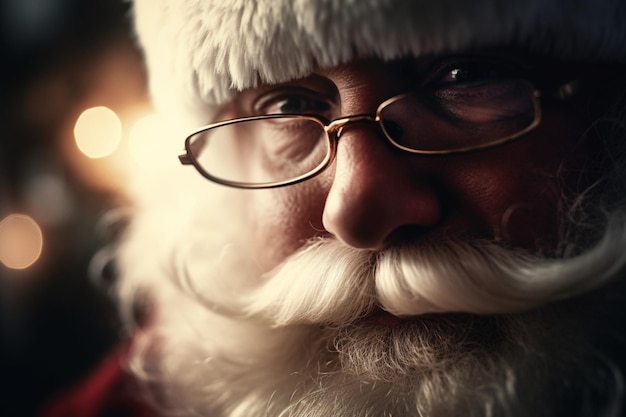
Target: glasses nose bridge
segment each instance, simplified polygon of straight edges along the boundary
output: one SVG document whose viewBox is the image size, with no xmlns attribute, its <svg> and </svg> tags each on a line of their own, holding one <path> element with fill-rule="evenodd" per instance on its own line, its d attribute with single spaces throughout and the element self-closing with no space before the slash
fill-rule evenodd
<svg viewBox="0 0 626 417">
<path fill-rule="evenodd" d="M 365 122 L 368 123 L 378 124 L 378 119 L 374 116 L 367 114 L 358 114 L 344 117 L 336 119 L 332 121 L 327 125 L 326 130 L 328 135 L 334 135 L 335 140 L 338 140 L 343 132 L 344 128 L 352 124 Z"/>
</svg>

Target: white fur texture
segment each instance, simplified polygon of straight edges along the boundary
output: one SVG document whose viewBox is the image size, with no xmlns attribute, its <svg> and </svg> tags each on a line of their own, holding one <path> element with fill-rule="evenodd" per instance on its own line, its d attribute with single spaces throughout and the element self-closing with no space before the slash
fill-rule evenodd
<svg viewBox="0 0 626 417">
<path fill-rule="evenodd" d="M 624 262 L 625 228 L 618 223 L 608 229 L 605 239 L 590 251 L 572 259 L 532 260 L 516 251 L 483 244 L 442 243 L 429 250 L 408 247 L 372 256 L 371 252 L 349 248 L 334 240 L 317 240 L 261 279 L 244 243 L 224 244 L 229 238 L 234 243 L 246 233 L 233 230 L 234 221 L 226 221 L 230 206 L 191 218 L 175 233 L 146 240 L 150 231 L 157 232 L 155 219 L 141 215 L 120 251 L 121 266 L 125 273 L 120 289 L 125 306 L 131 308 L 136 291 L 148 291 L 154 304 L 151 325 L 138 333 L 132 362 L 137 375 L 160 383 L 158 391 L 172 415 L 247 417 L 261 415 L 269 417 L 384 416 L 527 416 L 541 408 L 548 417 L 563 400 L 552 387 L 567 378 L 580 378 L 582 391 L 568 390 L 584 405 L 587 392 L 600 392 L 606 403 L 594 404 L 611 410 L 594 416 L 618 416 L 623 376 L 603 354 L 587 346 L 586 338 L 594 329 L 590 316 L 601 314 L 600 310 L 586 310 L 582 301 L 564 308 L 548 306 L 525 314 L 518 310 L 584 293 L 619 278 Z M 378 306 L 405 315 L 415 316 L 413 320 L 390 326 L 360 320 Z M 623 298 L 608 295 L 608 315 L 622 308 Z M 515 313 L 492 315 L 423 314 L 434 311 L 461 311 L 483 313 Z M 150 256 L 145 253 L 149 242 Z"/>
<path fill-rule="evenodd" d="M 167 112 L 200 112 L 208 122 L 211 116 L 211 106 L 225 102 L 236 91 L 263 83 L 274 83 L 305 76 L 317 66 L 331 67 L 358 57 L 375 56 L 385 59 L 485 46 L 515 44 L 540 52 L 566 58 L 625 60 L 626 54 L 626 3 L 621 0 L 276 0 L 135 0 L 136 29 L 147 59 L 151 91 L 159 108 Z"/>
</svg>

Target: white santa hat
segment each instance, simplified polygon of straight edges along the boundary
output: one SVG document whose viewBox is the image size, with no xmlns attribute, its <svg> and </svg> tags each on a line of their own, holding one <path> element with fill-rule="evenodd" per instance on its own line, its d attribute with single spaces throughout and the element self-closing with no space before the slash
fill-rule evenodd
<svg viewBox="0 0 626 417">
<path fill-rule="evenodd" d="M 150 90 L 157 108 L 169 112 L 203 112 L 208 115 L 213 107 L 228 101 L 233 92 L 264 83 L 274 83 L 305 76 L 315 67 L 331 67 L 359 57 L 377 57 L 388 59 L 409 55 L 417 56 L 472 47 L 514 44 L 557 57 L 596 60 L 601 59 L 622 61 L 626 60 L 626 1 L 622 0 L 266 0 L 135 0 L 136 32 L 144 49 L 149 73 Z"/>
</svg>

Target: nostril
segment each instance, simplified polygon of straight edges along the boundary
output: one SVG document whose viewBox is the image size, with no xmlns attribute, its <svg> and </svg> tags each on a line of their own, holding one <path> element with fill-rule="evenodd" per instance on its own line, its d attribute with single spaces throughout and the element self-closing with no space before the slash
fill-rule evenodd
<svg viewBox="0 0 626 417">
<path fill-rule="evenodd" d="M 418 239 L 422 238 L 433 230 L 431 226 L 424 226 L 408 224 L 400 226 L 391 232 L 386 238 L 384 242 L 384 247 L 406 243 L 410 243 L 414 242 Z"/>
</svg>

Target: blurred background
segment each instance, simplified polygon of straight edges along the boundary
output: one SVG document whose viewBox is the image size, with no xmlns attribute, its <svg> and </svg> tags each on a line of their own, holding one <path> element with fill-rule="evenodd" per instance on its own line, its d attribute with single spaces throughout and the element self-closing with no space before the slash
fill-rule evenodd
<svg viewBox="0 0 626 417">
<path fill-rule="evenodd" d="M 129 168 L 146 160 L 145 156 L 158 152 L 153 141 L 159 121 L 151 113 L 145 89 L 145 73 L 131 33 L 128 1 L 115 0 L 0 0 L 1 37 L 0 104 L 0 416 L 31 416 L 56 395 L 88 373 L 111 348 L 120 343 L 124 336 L 116 315 L 113 300 L 108 290 L 114 275 L 106 266 L 106 257 L 95 256 L 115 235 L 126 201 L 123 187 Z"/>
</svg>

